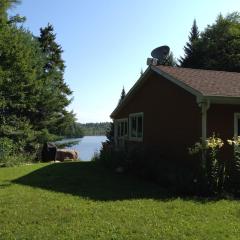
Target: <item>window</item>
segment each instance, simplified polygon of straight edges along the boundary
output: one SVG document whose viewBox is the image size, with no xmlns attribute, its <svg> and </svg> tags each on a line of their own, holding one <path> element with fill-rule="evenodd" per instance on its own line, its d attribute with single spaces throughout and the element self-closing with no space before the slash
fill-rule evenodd
<svg viewBox="0 0 240 240">
<path fill-rule="evenodd" d="M 129 115 L 130 125 L 130 139 L 135 140 L 137 140 L 142 141 L 143 135 L 143 113 L 134 113 Z"/>
<path fill-rule="evenodd" d="M 117 129 L 117 136 L 121 138 L 128 136 L 128 119 L 118 119 L 117 121 L 116 119 Z"/>
</svg>

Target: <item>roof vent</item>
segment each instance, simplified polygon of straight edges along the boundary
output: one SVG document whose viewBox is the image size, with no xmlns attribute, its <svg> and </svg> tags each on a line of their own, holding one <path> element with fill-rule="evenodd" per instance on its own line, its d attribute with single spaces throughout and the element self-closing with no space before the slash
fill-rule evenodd
<svg viewBox="0 0 240 240">
<path fill-rule="evenodd" d="M 147 65 L 151 65 L 156 66 L 162 64 L 163 64 L 166 59 L 167 56 L 169 55 L 170 49 L 168 46 L 160 46 L 162 47 L 155 48 L 151 53 L 152 58 L 148 58 L 147 61 Z"/>
</svg>

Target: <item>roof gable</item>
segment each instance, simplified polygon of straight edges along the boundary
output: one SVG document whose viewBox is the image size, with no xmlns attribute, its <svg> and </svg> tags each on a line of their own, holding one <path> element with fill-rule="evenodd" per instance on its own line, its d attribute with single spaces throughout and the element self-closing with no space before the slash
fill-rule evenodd
<svg viewBox="0 0 240 240">
<path fill-rule="evenodd" d="M 228 103 L 233 104 L 232 99 L 237 99 L 237 104 L 240 104 L 240 73 L 208 70 L 174 67 L 164 66 L 160 65 L 158 66 L 149 66 L 142 76 L 140 78 L 134 85 L 127 94 L 120 105 L 117 106 L 110 116 L 113 118 L 116 113 L 125 106 L 134 94 L 142 85 L 148 78 L 151 73 L 155 72 L 170 81 L 187 91 L 194 95 L 199 99 L 207 98 L 212 99 L 216 102 L 222 103 L 224 99 L 224 103 Z"/>
</svg>

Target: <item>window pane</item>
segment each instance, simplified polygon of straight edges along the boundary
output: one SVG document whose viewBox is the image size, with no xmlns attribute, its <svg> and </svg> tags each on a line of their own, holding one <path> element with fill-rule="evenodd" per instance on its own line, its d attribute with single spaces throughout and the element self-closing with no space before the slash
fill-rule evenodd
<svg viewBox="0 0 240 240">
<path fill-rule="evenodd" d="M 132 117 L 130 118 L 131 122 L 131 137 L 137 137 L 137 118 L 136 117 Z"/>
<path fill-rule="evenodd" d="M 137 129 L 137 137 L 142 137 L 143 135 L 143 120 L 142 116 L 138 116 L 137 120 L 138 118 L 137 122 L 138 120 Z"/>
</svg>

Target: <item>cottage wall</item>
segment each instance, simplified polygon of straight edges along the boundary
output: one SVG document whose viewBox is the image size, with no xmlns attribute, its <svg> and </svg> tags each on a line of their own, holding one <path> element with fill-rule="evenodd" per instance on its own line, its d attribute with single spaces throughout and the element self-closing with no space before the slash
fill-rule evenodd
<svg viewBox="0 0 240 240">
<path fill-rule="evenodd" d="M 120 111 L 116 114 L 115 119 L 128 118 L 131 113 L 144 112 L 143 137 L 143 143 L 128 142 L 131 144 L 138 144 L 150 150 L 158 150 L 165 158 L 170 159 L 183 160 L 189 158 L 187 148 L 196 142 L 201 136 L 201 109 L 197 104 L 196 97 L 159 75 L 153 72 L 144 83 Z"/>
<path fill-rule="evenodd" d="M 234 113 L 240 113 L 240 106 L 238 105 L 215 104 L 211 104 L 209 109 L 207 113 L 207 133 L 208 137 L 213 135 L 213 133 L 224 140 L 225 144 L 224 148 L 221 149 L 221 157 L 226 160 L 228 161 L 228 160 L 232 159 L 233 153 L 233 148 L 229 146 L 226 142 L 227 139 L 232 139 L 234 135 Z"/>
</svg>

